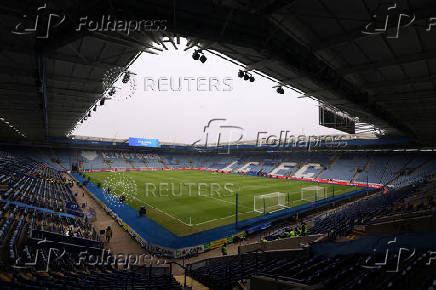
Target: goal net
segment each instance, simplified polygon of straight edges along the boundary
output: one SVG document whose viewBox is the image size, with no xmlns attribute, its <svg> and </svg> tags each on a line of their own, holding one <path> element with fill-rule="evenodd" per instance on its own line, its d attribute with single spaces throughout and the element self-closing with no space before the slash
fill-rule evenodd
<svg viewBox="0 0 436 290">
<path fill-rule="evenodd" d="M 287 207 L 288 201 L 287 202 L 288 195 L 285 193 L 279 192 L 275 192 L 273 193 L 258 195 L 254 196 L 254 211 L 260 213 L 265 213 L 277 211 L 283 209 Z"/>
<path fill-rule="evenodd" d="M 327 188 L 322 186 L 312 186 L 308 187 L 302 187 L 301 190 L 301 200 L 311 202 L 317 201 L 323 199 L 327 198 Z"/>
</svg>

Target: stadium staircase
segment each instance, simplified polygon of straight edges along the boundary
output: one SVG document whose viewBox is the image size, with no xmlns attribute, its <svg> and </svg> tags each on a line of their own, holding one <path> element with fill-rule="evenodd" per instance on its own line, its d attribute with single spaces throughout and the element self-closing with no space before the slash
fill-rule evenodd
<svg viewBox="0 0 436 290">
<path fill-rule="evenodd" d="M 409 175 L 413 174 L 417 171 L 425 167 L 434 161 L 434 159 L 430 159 L 428 160 L 420 165 L 420 166 L 417 167 L 409 173 Z"/>
<path fill-rule="evenodd" d="M 390 185 L 395 181 L 400 178 L 400 177 L 405 171 L 408 167 L 415 159 L 414 157 L 410 159 L 396 174 L 393 179 L 389 181 L 386 185 Z"/>
<path fill-rule="evenodd" d="M 332 161 L 332 163 L 330 163 L 328 167 L 322 167 L 321 171 L 315 176 L 316 179 L 320 178 L 320 177 L 324 172 L 330 168 L 333 162 L 336 162 L 337 158 L 336 160 L 336 156 L 332 159 L 336 161 Z"/>
<path fill-rule="evenodd" d="M 315 178 L 320 178 L 322 174 L 326 171 L 331 169 L 335 165 L 337 161 L 340 157 L 340 155 L 335 155 L 332 159 L 330 163 L 327 168 L 323 168 Z"/>
<path fill-rule="evenodd" d="M 364 167 L 361 172 L 360 171 L 359 173 L 356 169 L 356 172 L 351 181 L 351 182 L 355 182 L 358 177 L 359 177 L 360 173 L 362 172 L 366 172 L 370 166 L 372 162 L 374 157 L 372 156 L 371 156 L 368 161 L 366 165 Z"/>
<path fill-rule="evenodd" d="M 159 159 L 162 164 L 164 169 L 167 169 L 168 167 L 164 161 L 164 159 L 159 155 L 157 155 Z M 144 162 L 145 163 L 147 167 L 147 165 L 145 162 L 145 159 Z"/>
<path fill-rule="evenodd" d="M 54 161 L 64 170 L 66 170 L 65 166 L 62 164 L 61 160 L 57 154 L 56 151 L 51 148 L 50 147 L 50 152 L 52 155 L 53 157 L 54 155 Z"/>
<path fill-rule="evenodd" d="M 131 161 L 127 159 L 123 153 L 121 153 L 121 155 L 123 159 L 130 167 L 134 169 L 135 168 Z"/>
<path fill-rule="evenodd" d="M 327 170 L 329 170 L 333 168 L 334 165 L 335 167 L 336 162 L 340 159 L 340 155 L 335 155 L 332 159 L 332 160 L 328 167 L 327 166 Z"/>
<path fill-rule="evenodd" d="M 208 290 L 210 289 L 191 277 L 188 276 L 186 277 L 187 281 L 186 280 L 187 287 L 191 287 L 191 289 L 200 290 Z M 180 275 L 178 276 L 174 276 L 175 280 L 181 285 L 184 285 L 185 279 L 184 281 L 185 277 L 184 275 Z"/>
<path fill-rule="evenodd" d="M 322 175 L 320 174 L 324 174 L 323 173 L 326 169 L 327 168 L 322 168 L 322 169 L 319 173 L 315 178 L 317 179 Z"/>
<path fill-rule="evenodd" d="M 57 163 L 52 159 L 54 158 L 52 158 L 42 150 L 39 150 L 41 156 L 42 156 L 49 161 L 52 162 Z"/>
<path fill-rule="evenodd" d="M 103 163 L 106 164 L 109 169 L 111 169 L 111 167 L 110 162 L 108 162 L 105 160 L 102 152 L 99 152 L 99 155 Z"/>
<path fill-rule="evenodd" d="M 360 174 L 359 170 L 356 169 L 356 171 L 352 179 L 352 183 L 353 182 L 357 179 Z"/>
</svg>

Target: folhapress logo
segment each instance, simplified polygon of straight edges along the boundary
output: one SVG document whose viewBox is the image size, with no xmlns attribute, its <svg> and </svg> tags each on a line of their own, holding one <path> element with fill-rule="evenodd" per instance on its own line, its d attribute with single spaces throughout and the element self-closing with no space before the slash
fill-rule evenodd
<svg viewBox="0 0 436 290">
<path fill-rule="evenodd" d="M 422 28 L 415 23 L 417 20 L 415 13 L 402 9 L 395 3 L 388 4 L 384 3 L 379 5 L 376 10 L 372 15 L 372 22 L 368 23 L 361 32 L 367 35 L 383 35 L 389 39 L 398 39 L 400 36 L 401 29 L 413 26 L 417 29 Z M 436 17 L 430 17 L 426 19 L 419 19 L 426 21 L 425 30 L 426 32 L 430 32 L 436 25 Z"/>
<path fill-rule="evenodd" d="M 53 13 L 47 13 L 47 3 L 37 8 L 35 19 L 31 20 L 25 13 L 23 16 L 23 21 L 17 24 L 11 32 L 14 34 L 22 35 L 26 35 L 35 34 L 36 38 L 44 39 L 48 38 L 50 34 L 50 30 L 57 27 L 62 24 L 65 20 L 66 16 Z"/>
<path fill-rule="evenodd" d="M 201 147 L 205 148 L 212 147 L 216 148 L 218 150 L 218 154 L 230 154 L 230 148 L 232 145 L 236 145 L 243 139 L 244 135 L 243 133 L 244 129 L 241 126 L 227 125 L 225 123 L 227 119 L 223 119 L 215 118 L 217 119 L 212 119 L 204 126 L 203 131 L 203 137 L 200 139 L 192 143 L 192 146 L 197 147 Z M 224 123 L 222 126 L 220 123 Z"/>
<path fill-rule="evenodd" d="M 116 32 L 125 33 L 127 36 L 134 32 L 144 32 L 167 31 L 167 19 L 116 19 L 110 15 L 103 15 L 98 19 L 92 19 L 87 16 L 83 16 L 78 19 L 78 24 L 75 30 L 77 32 L 81 32 L 85 31 L 92 32 Z M 45 39 L 49 38 L 51 30 L 59 26 L 65 22 L 66 16 L 65 14 L 48 13 L 47 3 L 37 8 L 34 19 L 25 14 L 23 16 L 23 21 L 17 24 L 11 32 L 18 35 L 35 35 L 36 38 Z"/>
</svg>

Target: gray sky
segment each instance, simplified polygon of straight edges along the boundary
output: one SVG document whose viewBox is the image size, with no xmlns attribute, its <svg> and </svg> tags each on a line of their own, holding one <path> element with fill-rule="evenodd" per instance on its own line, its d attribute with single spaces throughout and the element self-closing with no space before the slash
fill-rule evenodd
<svg viewBox="0 0 436 290">
<path fill-rule="evenodd" d="M 245 81 L 237 77 L 239 66 L 206 52 L 208 60 L 204 63 L 192 59 L 193 48 L 184 52 L 185 42 L 181 42 L 178 51 L 168 44 L 169 50 L 156 55 L 143 53 L 129 69 L 134 73 L 135 89 L 131 88 L 132 81 L 125 85 L 120 81 L 115 84 L 119 88 L 113 100 L 108 100 L 86 121 L 78 126 L 73 135 L 115 138 L 137 137 L 142 138 L 155 138 L 165 142 L 187 143 L 189 144 L 203 137 L 203 129 L 212 118 L 226 119 L 222 124 L 243 127 L 243 140 L 255 140 L 259 131 L 266 131 L 270 135 L 279 135 L 281 130 L 288 131 L 294 135 L 318 135 L 337 134 L 341 132 L 318 125 L 318 113 L 317 102 L 306 98 L 297 98 L 300 94 L 285 88 L 285 95 L 280 95 L 271 87 L 277 84 L 255 74 L 255 82 Z M 172 78 L 173 91 L 170 87 L 169 80 L 161 79 L 159 91 L 157 84 L 159 78 Z M 215 78 L 216 85 L 209 88 L 211 78 Z M 155 81 L 154 92 L 151 86 Z M 185 78 L 196 78 L 190 81 Z M 225 85 L 224 78 L 228 78 Z"/>
</svg>

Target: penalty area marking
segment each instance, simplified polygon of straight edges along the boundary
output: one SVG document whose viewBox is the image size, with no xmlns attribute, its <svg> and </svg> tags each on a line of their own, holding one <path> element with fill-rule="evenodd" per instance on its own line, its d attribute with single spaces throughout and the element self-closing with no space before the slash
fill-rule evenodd
<svg viewBox="0 0 436 290">
<path fill-rule="evenodd" d="M 209 220 L 195 224 L 189 224 L 174 216 L 150 204 L 141 199 L 138 198 L 134 196 L 133 198 L 156 210 L 181 223 L 189 227 L 198 226 L 216 221 L 230 218 L 235 216 L 235 214 L 220 218 L 217 218 Z M 225 203 L 229 203 L 235 205 L 235 203 L 233 202 L 227 201 L 212 197 L 208 197 Z M 239 213 L 240 215 L 252 213 L 255 211 L 251 211 L 247 212 Z M 345 189 L 341 189 L 343 190 L 339 190 L 339 192 L 345 191 Z"/>
<path fill-rule="evenodd" d="M 170 214 L 156 207 L 155 207 L 148 203 L 136 197 L 132 197 L 139 201 L 156 210 L 185 225 L 190 227 L 194 226 L 198 226 L 204 224 L 219 220 L 227 219 L 231 217 L 235 216 L 235 214 L 229 216 L 218 218 L 214 218 L 216 219 L 209 220 L 195 224 L 189 224 L 184 222 L 178 218 L 173 216 Z M 255 211 L 249 211 L 251 212 L 247 212 L 239 213 L 240 215 L 247 214 L 254 212 Z M 225 202 L 227 201 L 222 201 Z"/>
<path fill-rule="evenodd" d="M 227 219 L 235 216 L 235 214 L 231 215 L 225 217 L 212 219 L 212 220 L 205 221 L 200 223 L 194 224 L 194 226 L 197 226 L 208 223 L 219 220 Z M 247 214 L 252 213 L 255 211 L 251 211 L 249 212 L 239 213 L 239 215 Z"/>
</svg>

